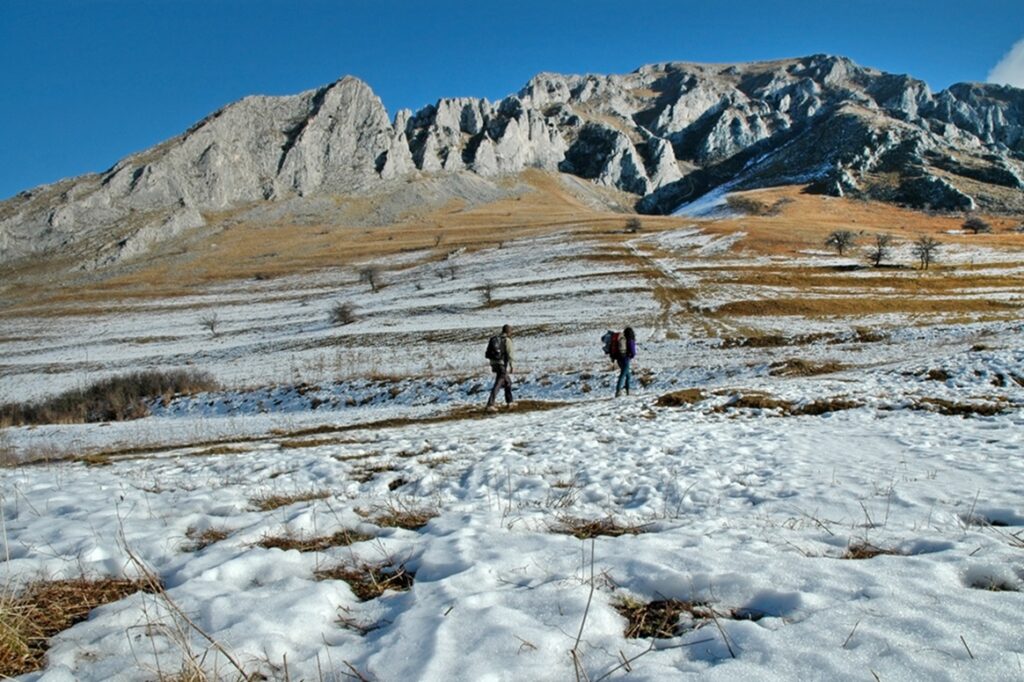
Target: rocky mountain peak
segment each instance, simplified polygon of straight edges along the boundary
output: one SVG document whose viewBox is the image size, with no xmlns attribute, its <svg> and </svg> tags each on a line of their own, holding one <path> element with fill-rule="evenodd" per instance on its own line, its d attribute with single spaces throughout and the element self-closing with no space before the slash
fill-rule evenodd
<svg viewBox="0 0 1024 682">
<path fill-rule="evenodd" d="M 0 262 L 69 249 L 89 235 L 106 235 L 97 265 L 141 253 L 154 243 L 203 224 L 203 214 L 251 203 L 367 192 L 386 182 L 413 175 L 470 172 L 486 178 L 535 168 L 571 174 L 636 195 L 638 211 L 667 212 L 725 183 L 736 190 L 796 182 L 827 193 L 855 195 L 941 210 L 1024 211 L 1024 90 L 1004 86 L 958 84 L 936 94 L 921 80 L 859 66 L 843 56 L 821 55 L 737 65 L 661 62 L 621 75 L 536 74 L 519 92 L 494 103 L 478 98 L 446 98 L 415 112 L 399 111 L 392 120 L 369 85 L 347 76 L 323 87 L 287 97 L 249 96 L 210 115 L 178 137 L 124 159 L 107 171 L 31 190 L 0 204 Z"/>
</svg>

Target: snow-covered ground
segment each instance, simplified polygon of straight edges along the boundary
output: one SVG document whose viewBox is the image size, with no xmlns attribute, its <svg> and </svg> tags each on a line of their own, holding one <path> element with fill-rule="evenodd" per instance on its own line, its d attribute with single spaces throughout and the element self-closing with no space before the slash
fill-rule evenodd
<svg viewBox="0 0 1024 682">
<path fill-rule="evenodd" d="M 645 275 L 617 261 L 591 258 L 593 246 L 556 236 L 438 260 L 411 257 L 385 274 L 386 286 L 373 294 L 350 269 L 308 278 L 227 286 L 173 302 L 126 303 L 104 315 L 12 318 L 0 341 L 0 402 L 42 396 L 126 369 L 188 367 L 212 371 L 226 389 L 152 405 L 151 417 L 125 423 L 26 427 L 0 430 L 0 447 L 10 459 L 48 457 L 35 464 L 0 469 L 4 583 L 8 590 L 41 578 L 138 575 L 134 554 L 164 582 L 165 596 L 137 594 L 105 606 L 53 639 L 46 669 L 21 680 L 147 680 L 170 677 L 191 657 L 225 679 L 235 679 L 225 651 L 250 672 L 277 680 L 765 679 L 1010 680 L 1024 676 L 1024 327 L 1020 320 L 873 317 L 874 339 L 857 330 L 866 320 L 798 318 L 705 319 L 653 290 L 666 282 L 695 287 L 699 298 L 742 294 L 703 290 L 688 268 L 709 258 L 742 263 L 729 246 L 690 229 L 634 239 L 629 253 L 643 260 L 647 245 L 659 248 Z M 490 381 L 481 353 L 487 337 L 507 320 L 517 328 L 519 407 L 490 416 L 479 410 Z M 700 602 L 697 621 L 664 638 L 626 638 L 627 621 L 615 607 L 661 600 Z M 599 332 L 627 324 L 640 331 L 639 386 L 629 398 L 611 399 L 613 375 L 599 350 Z M 411 588 L 361 602 L 344 579 L 318 579 L 323 568 L 381 563 L 416 574 Z M 264 547 L 268 538 L 328 537 L 340 530 L 360 531 L 371 539 L 307 552 Z M 573 519 L 608 520 L 643 532 L 582 540 L 558 531 Z M 378 514 L 423 509 L 433 518 L 417 530 L 387 527 Z M 361 320 L 333 327 L 327 312 L 340 299 L 358 303 Z M 790 341 L 761 348 L 742 343 L 741 329 L 777 334 Z M 661 406 L 658 396 L 695 387 L 703 392 L 680 406 Z M 258 502 L 272 495 L 312 498 L 261 511 Z M 795 363 L 830 366 L 825 374 L 784 372 Z M 211 528 L 224 537 L 196 550 L 193 538 Z M 868 559 L 843 558 L 858 546 L 886 552 Z M 202 315 L 218 312 L 218 336 L 201 327 Z M 106 452 L 85 462 L 53 457 Z"/>
</svg>

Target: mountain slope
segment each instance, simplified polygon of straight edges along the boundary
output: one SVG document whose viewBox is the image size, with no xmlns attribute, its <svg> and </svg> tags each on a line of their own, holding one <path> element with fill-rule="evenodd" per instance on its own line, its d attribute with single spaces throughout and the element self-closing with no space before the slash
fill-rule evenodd
<svg viewBox="0 0 1024 682">
<path fill-rule="evenodd" d="M 377 191 L 384 185 L 429 174 L 468 172 L 487 178 L 518 174 L 529 167 L 566 173 L 633 194 L 640 212 L 665 214 L 723 184 L 738 190 L 785 184 L 807 184 L 817 192 L 865 197 L 944 211 L 981 209 L 1006 213 L 1024 211 L 1024 91 L 1009 87 L 961 83 L 934 95 L 924 82 L 859 66 L 846 58 L 818 55 L 805 58 L 735 65 L 657 64 L 620 76 L 538 74 L 518 93 L 496 103 L 474 98 L 443 99 L 415 113 L 403 109 L 390 121 L 381 101 L 366 84 L 350 76 L 319 89 L 284 97 L 250 97 L 223 108 L 178 137 L 122 160 L 108 171 L 37 188 L 0 203 L 0 264 L 36 256 L 71 255 L 86 266 L 99 266 L 147 252 L 153 245 L 209 223 L 211 212 L 314 197 L 348 196 Z"/>
</svg>

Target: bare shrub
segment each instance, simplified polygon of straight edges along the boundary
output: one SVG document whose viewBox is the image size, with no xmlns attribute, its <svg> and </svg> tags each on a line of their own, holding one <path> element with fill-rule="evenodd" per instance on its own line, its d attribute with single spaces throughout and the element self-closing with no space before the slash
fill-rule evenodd
<svg viewBox="0 0 1024 682">
<path fill-rule="evenodd" d="M 333 325 L 347 325 L 356 322 L 358 318 L 356 313 L 356 309 L 355 305 L 346 301 L 335 303 L 330 310 L 330 320 Z"/>
<path fill-rule="evenodd" d="M 640 232 L 642 229 L 642 221 L 637 217 L 630 217 L 626 222 L 625 227 L 625 232 L 633 234 Z"/>
<path fill-rule="evenodd" d="M 218 389 L 218 385 L 208 373 L 191 370 L 153 371 L 135 372 L 103 379 L 83 389 L 73 389 L 48 399 L 33 403 L 11 403 L 0 405 L 0 426 L 63 423 L 83 423 L 130 420 L 147 416 L 149 412 L 147 401 L 161 398 L 166 401 L 176 394 L 188 394 Z"/>
<path fill-rule="evenodd" d="M 849 230 L 838 230 L 832 232 L 825 240 L 825 245 L 836 250 L 839 256 L 843 256 L 845 252 L 855 245 L 856 238 L 856 234 Z"/>
<path fill-rule="evenodd" d="M 986 221 L 978 216 L 971 216 L 966 219 L 962 225 L 963 229 L 974 234 L 985 233 L 991 233 L 992 231 L 991 225 Z"/>
<path fill-rule="evenodd" d="M 493 290 L 494 286 L 492 282 L 486 281 L 481 288 L 481 293 L 484 305 L 490 307 L 493 303 Z"/>
</svg>

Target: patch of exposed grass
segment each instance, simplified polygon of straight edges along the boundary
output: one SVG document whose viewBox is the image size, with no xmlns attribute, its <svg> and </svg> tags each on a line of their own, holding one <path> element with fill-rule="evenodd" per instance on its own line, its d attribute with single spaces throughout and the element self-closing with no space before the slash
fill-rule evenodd
<svg viewBox="0 0 1024 682">
<path fill-rule="evenodd" d="M 858 296 L 860 297 L 782 298 L 734 301 L 726 303 L 711 311 L 712 315 L 729 317 L 792 316 L 818 317 L 827 316 L 851 316 L 896 313 L 937 314 L 1011 312 L 1020 310 L 1020 304 L 1001 300 L 978 298 L 917 298 L 906 296 Z"/>
<path fill-rule="evenodd" d="M 774 410 L 785 416 L 818 416 L 823 414 L 857 408 L 863 406 L 861 402 L 839 396 L 818 399 L 803 403 L 795 403 L 760 392 L 753 391 L 746 393 L 733 394 L 727 402 L 714 408 L 715 413 L 725 413 L 731 410 L 744 409 L 753 409 Z"/>
<path fill-rule="evenodd" d="M 268 549 L 297 550 L 301 552 L 320 552 L 332 547 L 347 546 L 372 539 L 374 536 L 349 529 L 343 529 L 332 534 L 324 536 L 306 537 L 301 535 L 287 534 L 275 536 L 266 535 L 255 545 Z"/>
<path fill-rule="evenodd" d="M 955 416 L 993 416 L 1001 414 L 1007 411 L 1007 406 L 993 403 L 975 403 L 957 402 L 943 398 L 931 397 L 922 397 L 910 405 L 915 409 L 936 412 L 944 415 Z"/>
<path fill-rule="evenodd" d="M 769 367 L 769 374 L 773 376 L 811 376 L 834 373 L 847 369 L 845 365 L 834 361 L 822 362 L 815 362 L 797 358 L 792 358 L 783 361 L 772 363 Z"/>
<path fill-rule="evenodd" d="M 854 543 L 848 546 L 844 553 L 840 558 L 847 560 L 864 560 L 873 558 L 884 555 L 891 556 L 903 556 L 904 552 L 890 548 L 885 548 L 874 545 L 865 541 Z"/>
<path fill-rule="evenodd" d="M 732 620 L 760 620 L 764 614 L 756 611 L 741 609 L 733 609 L 723 612 L 717 611 L 709 602 L 666 599 L 645 602 L 629 597 L 623 597 L 612 603 L 613 608 L 626 619 L 627 623 L 623 633 L 626 638 L 669 638 L 676 637 L 701 627 L 707 623 L 722 618 Z"/>
<path fill-rule="evenodd" d="M 210 374 L 189 370 L 168 371 L 141 371 L 112 377 L 98 381 L 83 389 L 73 389 L 51 398 L 33 403 L 9 403 L 0 405 L 0 427 L 37 424 L 72 423 L 88 423 L 106 421 L 120 421 L 140 418 L 149 415 L 148 401 L 160 398 L 166 401 L 177 394 L 215 390 L 218 386 Z"/>
<path fill-rule="evenodd" d="M 352 479 L 359 483 L 366 483 L 375 478 L 377 474 L 389 472 L 398 471 L 398 468 L 391 464 L 378 464 L 380 465 L 366 466 L 353 470 L 351 474 Z"/>
<path fill-rule="evenodd" d="M 225 528 L 221 528 L 211 527 L 201 531 L 194 527 L 189 527 L 186 531 L 186 536 L 189 541 L 181 549 L 186 552 L 195 552 L 228 538 L 233 531 Z"/>
<path fill-rule="evenodd" d="M 694 388 L 689 388 L 668 393 L 661 396 L 656 400 L 655 404 L 660 407 L 678 407 L 690 405 L 700 402 L 708 397 L 702 389 Z"/>
<path fill-rule="evenodd" d="M 571 535 L 579 539 L 588 539 L 600 536 L 613 537 L 619 537 L 625 535 L 636 535 L 646 532 L 646 524 L 636 525 L 623 525 L 618 523 L 611 517 L 599 519 L 586 519 L 571 517 L 563 517 L 558 519 L 557 523 L 550 527 L 551 531 L 557 533 Z"/>
<path fill-rule="evenodd" d="M 381 509 L 373 510 L 365 510 L 357 509 L 356 512 L 372 523 L 383 528 L 400 528 L 408 530 L 418 530 L 426 525 L 430 520 L 438 515 L 437 509 L 419 508 L 411 508 L 392 505 Z"/>
<path fill-rule="evenodd" d="M 0 677 L 7 678 L 43 669 L 49 638 L 79 622 L 85 620 L 91 610 L 101 605 L 113 602 L 139 591 L 151 591 L 149 584 L 125 579 L 108 578 L 96 580 L 81 578 L 68 580 L 41 581 L 28 585 L 20 594 L 0 596 Z"/>
<path fill-rule="evenodd" d="M 416 573 L 407 569 L 404 564 L 395 565 L 389 561 L 378 564 L 346 564 L 315 571 L 314 575 L 317 580 L 342 580 L 348 583 L 354 595 L 363 602 L 379 597 L 387 590 L 400 591 L 408 591 L 413 585 Z"/>
<path fill-rule="evenodd" d="M 250 499 L 250 503 L 254 505 L 258 511 L 269 511 L 299 502 L 309 501 L 329 498 L 331 494 L 328 490 L 310 490 L 288 494 L 274 494 L 270 493 L 258 495 Z"/>
</svg>

